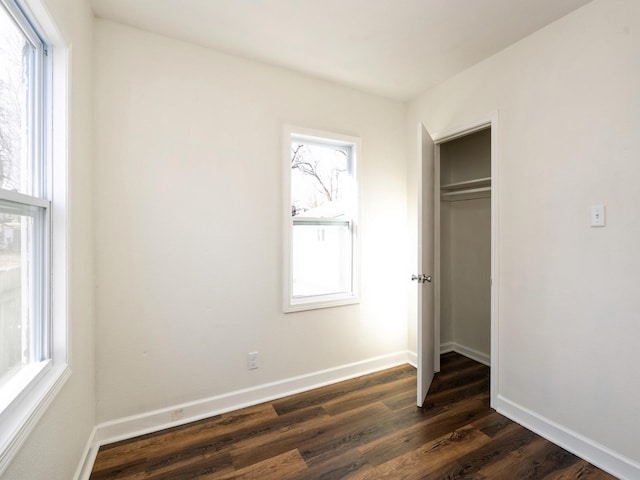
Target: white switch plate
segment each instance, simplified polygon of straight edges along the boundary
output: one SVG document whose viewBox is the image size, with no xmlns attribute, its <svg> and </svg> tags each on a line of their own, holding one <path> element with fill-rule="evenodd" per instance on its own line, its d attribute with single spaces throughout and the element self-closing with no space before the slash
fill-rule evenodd
<svg viewBox="0 0 640 480">
<path fill-rule="evenodd" d="M 605 209 L 605 205 L 595 205 L 591 207 L 591 227 L 604 227 L 606 219 Z"/>
<path fill-rule="evenodd" d="M 249 370 L 253 370 L 258 368 L 258 352 L 249 352 L 248 355 L 248 361 L 247 365 Z"/>
</svg>

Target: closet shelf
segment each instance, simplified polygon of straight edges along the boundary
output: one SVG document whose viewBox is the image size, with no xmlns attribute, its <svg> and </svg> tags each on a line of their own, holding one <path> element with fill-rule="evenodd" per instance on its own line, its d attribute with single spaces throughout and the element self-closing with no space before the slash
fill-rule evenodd
<svg viewBox="0 0 640 480">
<path fill-rule="evenodd" d="M 441 195 L 441 200 L 451 202 L 491 197 L 491 187 L 483 187 L 479 188 L 459 190 L 443 193 Z"/>
<path fill-rule="evenodd" d="M 491 177 L 485 177 L 476 179 L 448 184 L 440 186 L 441 194 L 441 200 L 450 202 L 468 200 L 490 197 L 491 195 Z"/>
<path fill-rule="evenodd" d="M 491 177 L 483 177 L 485 178 L 480 178 L 466 181 L 453 183 L 439 186 L 441 191 L 455 191 L 462 190 L 477 189 L 481 187 L 490 187 L 491 183 Z"/>
<path fill-rule="evenodd" d="M 441 201 L 449 202 L 459 202 L 463 200 L 474 200 L 477 198 L 487 198 L 491 197 L 491 187 L 484 187 L 480 188 L 470 188 L 466 190 L 457 190 L 452 192 L 448 192 L 440 194 Z"/>
</svg>

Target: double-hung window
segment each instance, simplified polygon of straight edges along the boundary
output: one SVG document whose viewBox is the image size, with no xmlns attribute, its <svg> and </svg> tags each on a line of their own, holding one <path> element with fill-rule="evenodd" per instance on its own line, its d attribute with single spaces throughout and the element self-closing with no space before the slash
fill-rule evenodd
<svg viewBox="0 0 640 480">
<path fill-rule="evenodd" d="M 359 142 L 356 138 L 287 127 L 285 137 L 286 148 L 285 167 L 287 183 L 285 239 L 285 312 L 357 303 L 358 299 L 358 243 L 357 238 L 358 212 L 357 163 Z"/>
<path fill-rule="evenodd" d="M 53 328 L 51 291 L 56 290 L 56 298 L 64 296 L 65 282 L 58 282 L 55 289 L 51 285 L 52 265 L 66 261 L 63 253 L 53 261 L 52 238 L 58 238 L 57 252 L 65 252 L 64 223 L 58 222 L 55 235 L 52 230 L 53 139 L 52 65 L 47 46 L 33 20 L 16 0 L 0 0 L 0 474 L 37 417 L 69 373 L 66 363 L 66 337 L 64 315 L 57 320 L 60 328 Z M 65 314 L 63 300 L 56 303 L 58 310 Z M 65 279 L 63 269 L 55 268 L 59 279 Z M 61 136 L 65 130 L 62 125 L 55 135 Z M 59 148 L 65 141 L 59 141 L 55 143 Z"/>
</svg>

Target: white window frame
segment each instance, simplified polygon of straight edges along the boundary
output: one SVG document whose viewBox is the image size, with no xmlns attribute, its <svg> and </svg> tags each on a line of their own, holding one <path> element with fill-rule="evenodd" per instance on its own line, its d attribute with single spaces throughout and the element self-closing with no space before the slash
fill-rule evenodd
<svg viewBox="0 0 640 480">
<path fill-rule="evenodd" d="M 283 170 L 284 174 L 283 187 L 283 213 L 284 217 L 283 266 L 284 273 L 283 286 L 283 312 L 288 313 L 360 303 L 360 240 L 359 229 L 360 207 L 360 196 L 359 175 L 361 159 L 361 143 L 359 138 L 330 132 L 289 125 L 285 125 L 283 137 Z M 291 214 L 291 143 L 293 138 L 307 139 L 311 142 L 350 147 L 352 156 L 352 177 L 356 191 L 354 208 L 355 212 L 349 221 L 352 241 L 352 260 L 351 270 L 352 288 L 349 292 L 298 297 L 293 297 L 293 230 L 294 218 Z M 316 221 L 332 223 L 344 223 L 346 220 L 332 221 L 328 219 L 311 219 L 307 218 L 301 221 Z"/>
<path fill-rule="evenodd" d="M 0 199 L 18 205 L 44 208 L 44 245 L 41 261 L 41 272 L 43 289 L 39 315 L 46 331 L 41 333 L 46 358 L 23 369 L 0 394 L 0 477 L 5 470 L 39 420 L 71 374 L 69 363 L 69 348 L 67 318 L 67 138 L 68 96 L 68 47 L 41 0 L 0 0 L 4 6 L 23 28 L 32 42 L 39 46 L 40 66 L 36 68 L 38 88 L 34 138 L 38 138 L 33 152 L 42 163 L 41 176 L 37 181 L 41 184 L 43 193 L 39 198 L 8 191 L 0 191 Z"/>
</svg>

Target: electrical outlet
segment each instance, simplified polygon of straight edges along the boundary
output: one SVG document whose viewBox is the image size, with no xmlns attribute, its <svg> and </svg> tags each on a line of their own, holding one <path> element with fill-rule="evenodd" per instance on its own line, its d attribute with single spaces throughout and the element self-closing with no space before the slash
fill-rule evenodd
<svg viewBox="0 0 640 480">
<path fill-rule="evenodd" d="M 591 227 L 604 227 L 606 224 L 606 220 L 605 216 L 606 216 L 605 205 L 595 205 L 591 207 Z"/>
<path fill-rule="evenodd" d="M 258 352 L 249 352 L 248 355 L 248 369 L 250 370 L 257 369 L 258 367 Z"/>
</svg>

